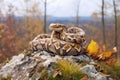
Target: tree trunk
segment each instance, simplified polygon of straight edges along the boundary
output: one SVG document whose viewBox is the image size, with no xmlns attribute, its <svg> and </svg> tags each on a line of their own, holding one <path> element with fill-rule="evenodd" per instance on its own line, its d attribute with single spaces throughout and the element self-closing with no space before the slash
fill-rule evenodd
<svg viewBox="0 0 120 80">
<path fill-rule="evenodd" d="M 46 23 L 46 17 L 47 5 L 47 0 L 45 0 L 44 5 L 44 33 L 46 33 L 46 25 L 47 21 Z"/>
<path fill-rule="evenodd" d="M 116 48 L 118 44 L 117 43 L 117 16 L 116 7 L 115 0 L 113 0 L 114 12 L 115 24 L 115 41 L 114 45 Z"/>
<path fill-rule="evenodd" d="M 76 11 L 76 25 L 78 28 L 79 24 L 79 12 L 80 0 L 78 0 Z"/>
<path fill-rule="evenodd" d="M 105 27 L 104 14 L 104 0 L 102 0 L 102 24 L 103 28 L 102 26 L 103 30 L 102 28 L 103 36 L 103 44 L 106 45 L 106 40 L 105 31 Z"/>
<path fill-rule="evenodd" d="M 116 5 L 115 0 L 113 0 L 114 12 L 115 25 L 115 35 L 114 46 L 116 49 L 116 51 L 118 47 L 117 36 L 117 16 Z M 116 56 L 118 59 L 119 54 L 117 54 Z"/>
</svg>

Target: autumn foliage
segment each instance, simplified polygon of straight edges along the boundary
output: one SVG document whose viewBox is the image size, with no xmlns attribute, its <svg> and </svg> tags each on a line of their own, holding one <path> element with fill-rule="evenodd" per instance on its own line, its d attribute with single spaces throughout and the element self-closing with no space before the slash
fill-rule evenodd
<svg viewBox="0 0 120 80">
<path fill-rule="evenodd" d="M 28 44 L 30 40 L 31 40 L 37 35 L 42 32 L 42 30 L 43 24 L 41 20 L 39 19 L 33 18 L 35 19 L 28 17 L 23 19 L 25 20 L 22 20 L 26 22 L 22 22 L 18 20 L 15 20 L 13 16 L 8 16 L 6 22 L 4 23 L 0 23 L 0 62 L 1 62 L 7 59 L 8 58 L 12 57 L 12 56 L 24 51 L 24 50 L 28 48 Z M 26 21 L 27 19 L 27 23 Z"/>
<path fill-rule="evenodd" d="M 109 51 L 106 51 L 106 46 L 104 44 L 101 48 L 98 44 L 98 43 L 93 40 L 92 39 L 87 48 L 88 54 L 89 55 L 93 57 L 94 59 L 103 60 L 109 59 L 112 55 L 117 53 L 116 49 L 114 47 L 113 50 Z"/>
</svg>

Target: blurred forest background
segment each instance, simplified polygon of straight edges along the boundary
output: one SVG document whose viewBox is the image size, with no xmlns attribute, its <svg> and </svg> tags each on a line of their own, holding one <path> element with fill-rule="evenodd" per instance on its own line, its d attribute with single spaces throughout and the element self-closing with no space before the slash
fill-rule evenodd
<svg viewBox="0 0 120 80">
<path fill-rule="evenodd" d="M 115 45 L 118 49 L 119 52 L 120 46 L 119 47 L 120 42 L 120 38 L 119 34 L 120 28 L 120 0 L 100 0 L 101 4 L 100 6 L 98 3 L 99 11 L 95 11 L 89 16 L 81 16 L 78 14 L 82 12 L 81 11 L 79 8 L 82 0 L 74 0 L 74 2 L 73 4 L 75 8 L 74 9 L 73 7 L 75 16 L 63 17 L 57 17 L 53 15 L 47 15 L 47 12 L 51 9 L 48 9 L 50 4 L 51 4 L 58 0 L 22 0 L 26 6 L 22 6 L 21 3 L 19 3 L 20 7 L 18 7 L 12 3 L 14 3 L 14 0 L 6 0 L 0 0 L 0 62 L 2 62 L 8 59 L 14 55 L 18 54 L 24 51 L 28 48 L 29 41 L 30 41 L 37 35 L 41 33 L 50 33 L 48 27 L 50 23 L 62 23 L 66 25 L 67 25 L 67 27 L 73 26 L 80 27 L 85 30 L 86 34 L 86 39 L 88 43 L 92 39 L 98 42 L 98 44 L 106 46 L 107 50 L 111 50 Z M 25 14 L 20 15 L 17 13 L 21 13 L 23 10 Z M 43 10 L 39 7 L 42 7 L 39 5 L 42 5 Z M 86 5 L 88 8 L 89 11 L 89 5 Z M 8 4 L 4 4 L 8 1 Z M 8 9 L 4 11 L 4 8 Z M 59 11 L 59 7 L 58 9 L 55 11 Z M 118 56 L 120 55 L 118 51 Z M 21 0 L 17 0 L 15 1 L 19 1 Z M 62 0 L 60 1 L 64 2 Z M 89 2 L 90 1 L 86 2 L 89 3 Z M 32 3 L 32 5 L 29 4 Z M 25 8 L 20 8 L 23 7 Z"/>
</svg>

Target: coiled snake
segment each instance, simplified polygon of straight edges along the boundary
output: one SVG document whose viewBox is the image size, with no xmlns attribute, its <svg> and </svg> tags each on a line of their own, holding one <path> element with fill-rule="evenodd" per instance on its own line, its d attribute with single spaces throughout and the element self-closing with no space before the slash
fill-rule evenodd
<svg viewBox="0 0 120 80">
<path fill-rule="evenodd" d="M 84 50 L 85 37 L 83 36 L 85 36 L 85 32 L 80 28 L 76 27 L 71 27 L 67 29 L 67 27 L 65 25 L 61 24 L 52 24 L 48 27 L 52 30 L 53 30 L 51 35 L 47 34 L 40 34 L 36 37 L 30 42 L 30 45 L 33 51 L 36 50 L 42 50 L 58 55 L 77 55 L 81 54 Z"/>
</svg>

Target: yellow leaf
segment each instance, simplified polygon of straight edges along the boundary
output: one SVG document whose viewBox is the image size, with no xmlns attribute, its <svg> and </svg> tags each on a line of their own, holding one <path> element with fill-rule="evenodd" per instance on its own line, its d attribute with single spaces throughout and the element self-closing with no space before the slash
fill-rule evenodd
<svg viewBox="0 0 120 80">
<path fill-rule="evenodd" d="M 113 55 L 111 54 L 115 54 L 111 51 L 107 51 L 109 52 L 103 52 L 102 57 L 101 56 L 102 60 L 112 57 L 111 56 Z"/>
<path fill-rule="evenodd" d="M 112 48 L 114 49 L 110 51 L 103 51 L 99 53 L 102 53 L 98 56 L 99 58 L 99 59 L 103 60 L 108 59 L 113 55 L 117 53 L 116 49 Z"/>
<path fill-rule="evenodd" d="M 106 46 L 104 44 L 101 49 L 98 44 L 96 44 L 98 43 L 93 40 L 92 39 L 87 48 L 87 50 L 88 53 L 86 54 L 90 55 L 93 59 L 105 60 L 108 59 L 113 55 L 117 53 L 117 51 L 116 47 L 112 48 L 114 49 L 110 51 L 106 51 Z"/>
<path fill-rule="evenodd" d="M 91 40 L 91 41 L 87 48 L 88 54 L 91 55 L 95 54 L 99 52 L 99 45 L 93 40 Z"/>
</svg>

